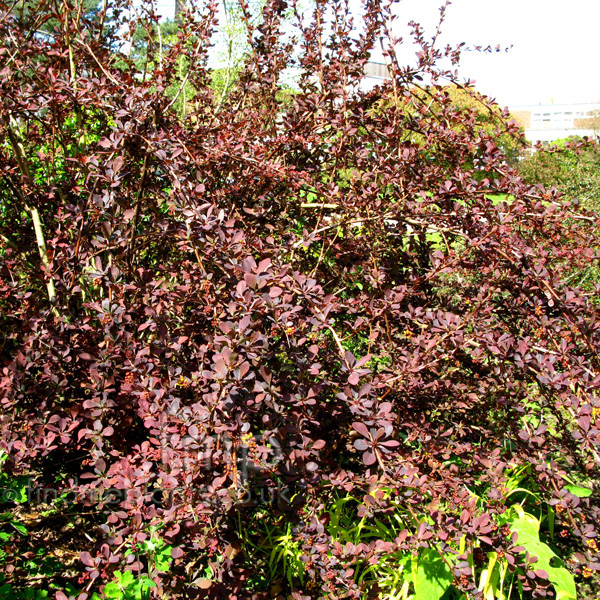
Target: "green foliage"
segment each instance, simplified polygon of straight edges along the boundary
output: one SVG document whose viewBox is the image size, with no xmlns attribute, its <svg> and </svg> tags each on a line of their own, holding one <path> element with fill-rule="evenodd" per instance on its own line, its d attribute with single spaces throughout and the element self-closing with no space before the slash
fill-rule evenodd
<svg viewBox="0 0 600 600">
<path fill-rule="evenodd" d="M 142 556 L 147 560 L 149 572 L 159 572 L 164 573 L 169 570 L 172 559 L 171 554 L 172 546 L 168 545 L 165 541 L 156 535 L 156 531 L 151 531 L 152 535 L 147 539 L 138 544 L 137 554 Z M 133 553 L 128 551 L 127 555 Z"/>
<path fill-rule="evenodd" d="M 553 535 L 554 511 L 549 506 L 544 519 L 537 518 L 532 514 L 539 505 L 539 496 L 532 484 L 529 466 L 507 469 L 504 488 L 507 497 L 522 498 L 521 503 L 514 504 L 497 523 L 498 527 L 505 525 L 510 528 L 508 535 L 518 534 L 516 544 L 521 547 L 522 556 L 530 558 L 515 568 L 510 568 L 507 559 L 496 551 L 486 553 L 484 562 L 478 567 L 472 562 L 473 576 L 478 583 L 478 588 L 485 600 L 505 600 L 528 597 L 516 576 L 532 570 L 551 583 L 559 600 L 573 600 L 577 598 L 574 577 L 564 566 L 559 555 L 542 537 L 542 524 L 546 524 L 546 531 Z M 466 598 L 459 590 L 453 569 L 456 565 L 458 554 L 464 552 L 467 542 L 464 538 L 462 548 L 444 549 L 433 544 L 414 554 L 395 552 L 383 554 L 373 564 L 355 565 L 355 579 L 367 589 L 377 589 L 382 596 L 394 600 L 437 600 L 455 598 Z M 394 542 L 407 526 L 413 533 L 418 525 L 409 514 L 400 509 L 374 518 L 364 514 L 371 502 L 368 497 L 375 498 L 388 493 L 381 489 L 365 496 L 362 502 L 351 494 L 332 500 L 327 509 L 327 523 L 332 542 L 350 547 L 376 540 Z M 302 565 L 299 545 L 291 543 L 293 550 L 285 556 L 292 557 L 295 564 Z M 489 490 L 486 485 L 482 485 L 477 496 L 471 496 L 484 506 L 483 498 Z M 584 496 L 592 493 L 587 488 L 571 485 L 569 489 Z M 280 559 L 285 553 L 274 548 Z M 522 506 L 531 506 L 528 513 Z M 276 542 L 283 538 L 272 538 Z M 474 542 L 474 548 L 481 545 Z"/>
<path fill-rule="evenodd" d="M 15 588 L 13 585 L 6 583 L 0 585 L 0 598 L 14 600 L 44 600 L 50 597 L 50 592 L 46 590 L 37 589 L 29 587 L 20 589 Z"/>
<path fill-rule="evenodd" d="M 422 551 L 416 560 L 413 560 L 414 596 L 414 600 L 440 600 L 446 593 L 454 581 L 454 578 L 446 559 L 436 550 L 431 547 Z"/>
<path fill-rule="evenodd" d="M 101 0 L 81 0 L 78 6 L 72 5 L 68 2 L 63 3 L 64 14 L 60 15 L 53 15 L 49 18 L 38 21 L 39 31 L 45 33 L 52 35 L 56 33 L 62 26 L 61 19 L 70 13 L 72 17 L 79 9 L 84 17 L 91 20 L 96 20 L 100 18 L 102 4 Z M 14 13 L 23 24 L 36 21 L 40 17 L 40 13 L 46 3 L 44 0 L 17 0 L 13 6 Z"/>
<path fill-rule="evenodd" d="M 272 548 L 269 560 L 269 567 L 274 575 L 279 572 L 292 586 L 296 580 L 302 582 L 304 570 L 301 558 L 303 554 L 302 549 L 295 539 L 292 530 L 291 524 L 287 523 L 285 533 L 280 535 L 276 535 L 271 538 Z"/>
<path fill-rule="evenodd" d="M 558 600 L 575 600 L 577 596 L 574 579 L 571 573 L 563 566 L 555 566 L 561 562 L 554 551 L 539 538 L 540 521 L 532 515 L 525 512 L 521 506 L 517 504 L 512 507 L 513 515 L 507 520 L 512 530 L 518 534 L 517 543 L 525 548 L 530 555 L 537 557 L 537 561 L 533 564 L 533 569 L 541 569 L 546 572 L 550 581 L 553 585 Z"/>
<path fill-rule="evenodd" d="M 554 186 L 560 190 L 568 200 L 576 200 L 586 207 L 595 210 L 600 210 L 600 147 L 596 145 L 587 145 L 580 148 L 575 147 L 583 140 L 576 137 L 572 137 L 557 141 L 542 150 L 536 151 L 533 155 L 525 157 L 519 162 L 519 171 L 522 177 L 531 184 L 541 184 L 548 188 Z"/>
<path fill-rule="evenodd" d="M 0 504 L 12 502 L 18 504 L 22 504 L 26 502 L 28 498 L 27 490 L 28 490 L 29 479 L 24 476 L 12 476 L 4 470 L 4 466 L 8 457 L 5 451 L 0 450 Z"/>
<path fill-rule="evenodd" d="M 0 451 L 0 509 L 5 508 L 6 512 L 0 512 L 0 545 L 2 546 L 11 543 L 16 533 L 24 536 L 28 535 L 27 529 L 11 510 L 6 510 L 6 507 L 10 508 L 14 504 L 22 504 L 26 502 L 28 498 L 27 493 L 28 479 L 25 477 L 15 477 L 11 476 L 2 469 L 7 459 L 7 455 L 4 451 Z M 0 547 L 0 565 L 6 557 L 5 550 Z"/>
<path fill-rule="evenodd" d="M 153 580 L 145 576 L 135 576 L 131 571 L 117 572 L 114 573 L 115 579 L 106 584 L 101 594 L 93 594 L 92 600 L 147 600 L 150 596 L 150 590 L 156 586 Z"/>
<path fill-rule="evenodd" d="M 0 535 L 0 571 L 5 568 L 10 555 L 7 551 L 9 547 L 18 543 L 19 539 L 29 535 L 27 528 L 15 514 L 14 507 L 26 503 L 28 499 L 28 477 L 12 476 L 3 469 L 7 459 L 7 455 L 4 451 L 0 451 L 0 512 Z M 59 563 L 53 559 L 48 560 L 43 549 L 39 549 L 33 558 L 22 560 L 22 567 L 32 578 L 39 575 L 44 576 L 57 571 L 60 567 Z M 46 591 L 29 587 L 17 588 L 11 583 L 5 582 L 4 576 L 0 575 L 0 598 L 10 598 L 16 600 L 43 600 L 50 594 Z"/>
<path fill-rule="evenodd" d="M 582 139 L 574 136 L 553 143 L 529 156 L 524 157 L 520 162 L 518 167 L 520 175 L 531 184 L 541 185 L 548 189 L 554 187 L 563 194 L 565 200 L 572 201 L 576 208 L 592 211 L 592 213 L 600 214 L 600 147 L 593 143 L 584 143 Z M 574 270 L 569 279 L 570 285 L 577 285 L 592 290 L 600 279 L 600 269 L 593 261 L 589 261 L 588 265 L 581 269 Z"/>
</svg>

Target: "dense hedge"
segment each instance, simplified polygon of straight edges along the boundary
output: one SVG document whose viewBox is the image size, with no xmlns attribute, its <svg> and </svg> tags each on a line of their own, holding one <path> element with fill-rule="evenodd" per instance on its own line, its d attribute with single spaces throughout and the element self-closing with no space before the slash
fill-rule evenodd
<svg viewBox="0 0 600 600">
<path fill-rule="evenodd" d="M 542 183 L 548 187 L 556 186 L 565 198 L 572 199 L 595 211 L 598 210 L 600 194 L 600 151 L 598 145 L 585 138 L 574 136 L 544 146 L 531 155 L 523 157 L 519 164 L 519 172 L 525 181 L 534 184 Z"/>
<path fill-rule="evenodd" d="M 0 241 L 0 396 L 5 478 L 15 490 L 28 477 L 28 498 L 4 497 L 12 529 L 4 529 L 4 589 L 17 596 L 25 586 L 48 585 L 64 596 L 142 597 L 146 590 L 157 597 L 296 598 L 416 597 L 421 598 L 574 596 L 575 584 L 594 585 L 600 565 L 597 548 L 600 387 L 598 289 L 573 287 L 573 275 L 598 260 L 598 219 L 519 177 L 495 142 L 502 136 L 520 134 L 507 115 L 482 128 L 475 108 L 454 103 L 445 85 L 453 77 L 435 66 L 443 55 L 413 27 L 421 49 L 416 65 L 401 68 L 390 36 L 393 4 L 366 1 L 358 34 L 344 2 L 319 0 L 309 16 L 294 3 L 267 0 L 262 21 L 255 29 L 242 2 L 251 52 L 228 95 L 215 95 L 207 57 L 217 6 L 212 2 L 185 15 L 176 42 L 160 47 L 151 13 L 129 22 L 138 39 L 148 33 L 143 62 L 120 44 L 119 14 L 85 13 L 72 1 L 41 0 L 31 13 L 0 0 Z M 364 63 L 382 40 L 393 78 L 370 91 L 359 90 Z M 24 559 L 43 545 L 62 566 L 32 581 Z M 296 92 L 283 93 L 279 81 L 290 64 L 302 71 Z"/>
</svg>

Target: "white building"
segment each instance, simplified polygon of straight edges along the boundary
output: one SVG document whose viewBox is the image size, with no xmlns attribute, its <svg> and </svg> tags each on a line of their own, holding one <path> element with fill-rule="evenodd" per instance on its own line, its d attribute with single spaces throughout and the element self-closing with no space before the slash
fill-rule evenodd
<svg viewBox="0 0 600 600">
<path fill-rule="evenodd" d="M 578 103 L 576 104 L 560 104 L 525 106 L 515 106 L 509 107 L 512 116 L 521 123 L 525 130 L 525 137 L 534 144 L 538 142 L 550 142 L 572 136 L 582 136 L 596 137 L 600 132 L 600 103 Z"/>
</svg>

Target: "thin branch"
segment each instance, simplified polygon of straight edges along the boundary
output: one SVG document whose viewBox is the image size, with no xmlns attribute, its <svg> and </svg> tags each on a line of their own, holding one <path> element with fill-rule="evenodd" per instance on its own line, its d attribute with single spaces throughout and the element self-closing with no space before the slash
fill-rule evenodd
<svg viewBox="0 0 600 600">
<path fill-rule="evenodd" d="M 141 173 L 141 177 L 137 197 L 135 204 L 134 213 L 132 220 L 131 229 L 128 244 L 128 255 L 131 252 L 135 236 L 135 232 L 137 227 L 137 223 L 139 216 L 141 202 L 141 198 L 143 193 L 146 179 L 149 156 L 148 151 L 145 155 Z"/>
<path fill-rule="evenodd" d="M 24 209 L 28 212 L 32 220 L 39 253 L 44 270 L 47 276 L 46 284 L 50 303 L 54 305 L 56 300 L 56 292 L 53 278 L 50 268 L 50 262 L 47 251 L 41 218 L 37 207 L 30 206 L 23 195 L 18 190 L 18 195 L 23 204 Z M 32 178 L 25 152 L 16 121 L 11 114 L 7 128 L 9 138 L 23 177 L 30 183 Z M 57 309 L 53 307 L 53 313 Z"/>
</svg>

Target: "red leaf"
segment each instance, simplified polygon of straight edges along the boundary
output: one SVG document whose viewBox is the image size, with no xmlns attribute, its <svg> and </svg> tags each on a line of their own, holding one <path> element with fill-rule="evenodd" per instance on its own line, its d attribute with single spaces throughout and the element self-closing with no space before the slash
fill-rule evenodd
<svg viewBox="0 0 600 600">
<path fill-rule="evenodd" d="M 115 173 L 116 173 L 122 168 L 123 164 L 123 157 L 121 156 L 117 156 L 112 163 L 112 168 Z"/>
<path fill-rule="evenodd" d="M 394 448 L 400 446 L 400 444 L 398 441 L 394 440 L 390 440 L 388 441 L 382 442 L 380 445 L 390 448 Z"/>
<path fill-rule="evenodd" d="M 372 356 L 369 354 L 360 359 L 354 366 L 355 369 L 359 369 L 371 360 Z"/>
<path fill-rule="evenodd" d="M 370 466 L 376 462 L 376 457 L 374 453 L 369 451 L 363 454 L 363 461 L 366 466 Z"/>
<path fill-rule="evenodd" d="M 369 432 L 365 424 L 360 422 L 353 422 L 352 426 L 356 431 L 364 437 L 370 438 Z"/>
</svg>

